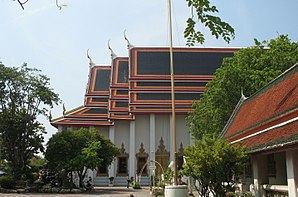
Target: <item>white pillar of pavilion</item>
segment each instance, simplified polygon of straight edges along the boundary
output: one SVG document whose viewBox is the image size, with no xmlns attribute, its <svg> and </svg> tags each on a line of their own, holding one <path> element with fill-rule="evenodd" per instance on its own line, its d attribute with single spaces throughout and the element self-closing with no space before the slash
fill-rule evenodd
<svg viewBox="0 0 298 197">
<path fill-rule="evenodd" d="M 267 157 L 264 157 L 264 155 L 260 155 L 258 156 L 254 156 L 252 157 L 253 173 L 254 181 L 253 179 L 255 195 L 257 197 L 261 197 L 265 196 L 264 190 L 262 188 L 262 184 L 267 183 L 268 183 L 266 180 L 267 176 L 266 171 L 267 173 Z"/>
<path fill-rule="evenodd" d="M 291 151 L 286 151 L 286 161 L 287 175 L 288 189 L 288 193 L 289 197 L 297 197 L 297 181 L 298 183 L 297 176 L 297 171 L 295 174 L 295 169 L 296 171 L 298 170 L 297 168 L 298 164 L 297 159 L 294 155 L 296 154 L 296 156 L 298 155 L 297 152 L 297 150 L 289 150 Z"/>
</svg>

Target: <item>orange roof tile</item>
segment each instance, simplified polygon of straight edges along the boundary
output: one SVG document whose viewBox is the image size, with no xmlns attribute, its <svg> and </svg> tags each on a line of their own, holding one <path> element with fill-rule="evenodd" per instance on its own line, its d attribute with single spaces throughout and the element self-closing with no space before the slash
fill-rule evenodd
<svg viewBox="0 0 298 197">
<path fill-rule="evenodd" d="M 279 124 L 292 119 L 298 118 L 298 64 L 296 64 L 273 81 L 250 97 L 244 100 L 238 108 L 233 112 L 232 117 L 235 116 L 229 122 L 222 134 L 227 139 L 231 142 L 234 142 L 252 134 Z M 248 138 L 244 140 L 246 145 L 249 147 L 276 140 L 285 136 L 286 135 L 298 134 L 298 129 L 292 133 L 282 130 L 282 132 L 277 132 L 281 129 L 274 129 L 256 136 Z M 284 129 L 288 129 L 291 130 L 293 126 L 284 126 Z M 293 123 L 292 125 L 297 125 L 297 123 Z"/>
</svg>

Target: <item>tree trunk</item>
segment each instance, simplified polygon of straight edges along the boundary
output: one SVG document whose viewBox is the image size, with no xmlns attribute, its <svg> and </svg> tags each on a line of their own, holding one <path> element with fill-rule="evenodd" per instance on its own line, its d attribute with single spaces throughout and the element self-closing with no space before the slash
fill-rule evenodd
<svg viewBox="0 0 298 197">
<path fill-rule="evenodd" d="M 81 171 L 77 171 L 77 173 L 79 177 L 79 186 L 80 188 L 84 187 L 83 180 L 83 173 Z"/>
<path fill-rule="evenodd" d="M 73 172 L 71 170 L 70 174 L 70 178 L 71 188 L 72 190 L 73 184 Z"/>
</svg>

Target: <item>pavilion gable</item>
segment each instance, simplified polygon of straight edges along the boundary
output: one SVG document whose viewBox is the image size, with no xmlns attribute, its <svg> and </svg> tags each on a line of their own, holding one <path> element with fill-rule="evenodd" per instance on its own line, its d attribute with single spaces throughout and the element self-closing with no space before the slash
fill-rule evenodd
<svg viewBox="0 0 298 197">
<path fill-rule="evenodd" d="M 298 139 L 298 80 L 298 64 L 296 64 L 253 95 L 248 98 L 242 97 L 239 102 L 226 126 L 221 134 L 225 138 L 232 143 L 242 143 L 252 150 L 262 150 L 280 144 L 291 143 Z"/>
</svg>

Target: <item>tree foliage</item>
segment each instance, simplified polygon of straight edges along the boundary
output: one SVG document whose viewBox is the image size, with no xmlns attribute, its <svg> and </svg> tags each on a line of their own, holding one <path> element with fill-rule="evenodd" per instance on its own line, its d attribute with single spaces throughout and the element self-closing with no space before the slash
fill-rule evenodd
<svg viewBox="0 0 298 197">
<path fill-rule="evenodd" d="M 235 182 L 235 177 L 236 177 L 242 174 L 246 164 L 247 158 L 247 154 L 244 149 L 240 147 L 232 146 L 227 142 L 222 139 L 218 139 L 214 137 L 206 136 L 205 135 L 204 139 L 196 141 L 194 146 L 188 146 L 185 150 L 185 154 L 186 162 L 183 167 L 182 173 L 186 175 L 194 178 L 194 180 L 199 182 L 200 186 L 199 188 L 196 188 L 199 192 L 201 196 L 209 196 L 208 193 L 210 190 L 214 196 L 225 196 L 225 192 L 233 191 L 233 186 Z"/>
<path fill-rule="evenodd" d="M 238 102 L 241 96 L 241 88 L 246 96 L 250 96 L 251 95 L 264 86 L 294 64 L 298 62 L 298 42 L 291 42 L 289 38 L 285 35 L 280 35 L 279 37 L 268 42 L 266 41 L 260 42 L 255 40 L 256 45 L 252 47 L 242 49 L 238 52 L 234 54 L 234 57 L 224 59 L 222 67 L 216 70 L 215 75 L 217 77 L 207 84 L 207 89 L 200 100 L 193 103 L 193 111 L 187 116 L 187 121 L 191 132 L 195 138 L 200 139 L 207 133 L 217 133 L 221 132 Z"/>
<path fill-rule="evenodd" d="M 235 32 L 232 26 L 231 26 L 227 23 L 221 20 L 221 18 L 215 15 L 214 14 L 214 13 L 218 13 L 218 9 L 213 5 L 211 5 L 209 0 L 186 0 L 188 4 L 188 7 L 190 7 L 196 11 L 192 13 L 192 17 L 187 19 L 187 26 L 185 29 L 184 33 L 184 37 L 187 38 L 187 44 L 188 46 L 192 46 L 196 43 L 204 44 L 205 38 L 203 34 L 200 30 L 196 30 L 197 28 L 197 24 L 199 23 L 204 25 L 210 30 L 211 34 L 217 38 L 222 37 L 228 44 L 233 38 L 234 40 Z"/>
<path fill-rule="evenodd" d="M 28 170 L 28 165 L 32 157 L 37 153 L 44 150 L 42 143 L 43 141 L 44 128 L 36 119 L 38 115 L 45 115 L 47 111 L 46 106 L 50 106 L 51 107 L 59 102 L 58 96 L 49 86 L 49 78 L 41 74 L 39 70 L 30 68 L 25 63 L 21 68 L 7 67 L 0 63 L 0 124 L 1 146 L 1 158 L 6 160 L 12 169 L 13 176 L 15 180 L 21 180 L 25 175 Z"/>
<path fill-rule="evenodd" d="M 47 149 L 44 157 L 48 160 L 48 166 L 53 170 L 58 172 L 62 170 L 66 170 L 68 172 L 76 172 L 80 179 L 80 183 L 82 187 L 82 182 L 87 172 L 87 169 L 94 169 L 101 166 L 109 166 L 115 157 L 119 154 L 119 150 L 111 141 L 100 134 L 98 130 L 94 129 L 88 130 L 90 129 L 82 128 L 78 130 L 73 130 L 69 129 L 55 134 L 50 138 L 47 144 Z"/>
</svg>

